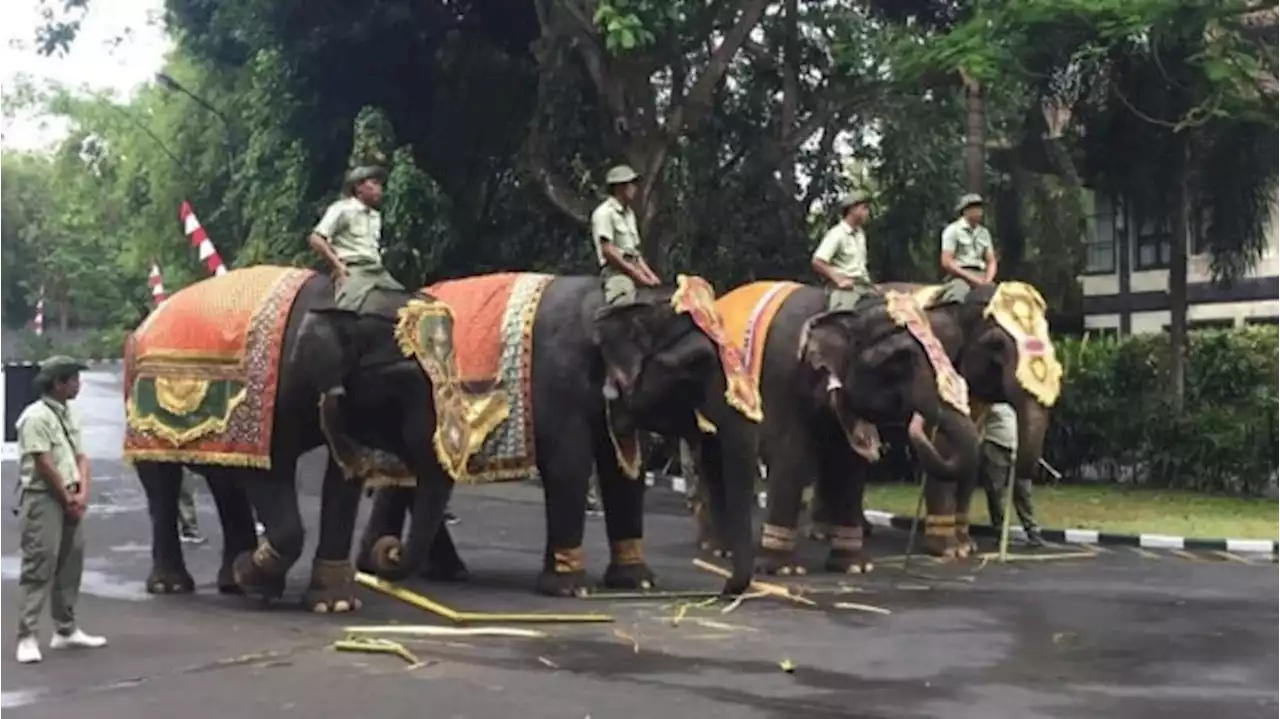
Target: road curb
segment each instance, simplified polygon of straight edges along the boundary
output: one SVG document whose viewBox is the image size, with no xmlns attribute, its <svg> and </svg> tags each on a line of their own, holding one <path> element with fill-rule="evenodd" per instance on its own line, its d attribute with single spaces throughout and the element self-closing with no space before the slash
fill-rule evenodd
<svg viewBox="0 0 1280 719">
<path fill-rule="evenodd" d="M 1048 541 L 1069 544 L 1127 546 L 1148 549 L 1172 549 L 1276 554 L 1280 548 L 1280 543 L 1274 541 L 1246 539 L 1206 539 L 1159 534 L 1123 534 L 1081 529 L 1041 529 L 1041 535 Z M 912 517 L 869 509 L 864 512 L 868 522 L 875 526 L 910 530 L 913 522 Z M 998 534 L 996 529 L 987 525 L 971 525 L 971 533 L 978 536 L 994 536 Z M 1010 527 L 1010 538 L 1025 539 L 1025 533 L 1021 527 Z"/>
<path fill-rule="evenodd" d="M 91 358 L 82 360 L 91 367 L 100 365 L 118 365 L 123 362 L 123 358 Z M 21 361 L 3 360 L 3 366 L 5 368 L 13 366 L 18 367 L 26 367 L 39 365 L 39 361 Z"/>
</svg>

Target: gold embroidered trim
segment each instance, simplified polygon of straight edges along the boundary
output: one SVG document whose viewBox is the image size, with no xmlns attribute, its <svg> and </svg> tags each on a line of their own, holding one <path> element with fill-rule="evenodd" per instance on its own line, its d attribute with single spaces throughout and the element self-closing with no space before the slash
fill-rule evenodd
<svg viewBox="0 0 1280 719">
<path fill-rule="evenodd" d="M 632 480 L 640 479 L 643 462 L 643 454 L 640 449 L 640 436 L 638 431 L 632 433 L 632 446 L 634 450 L 629 457 L 613 429 L 612 410 L 612 402 L 606 400 L 605 404 L 606 416 L 606 423 L 610 440 L 615 452 L 615 457 L 624 476 Z"/>
<path fill-rule="evenodd" d="M 927 515 L 925 518 L 925 532 L 926 536 L 949 536 L 954 534 L 955 523 L 955 519 L 954 515 Z"/>
<path fill-rule="evenodd" d="M 624 566 L 640 565 L 644 563 L 642 540 L 638 539 L 629 539 L 609 543 L 612 561 L 615 565 Z"/>
<path fill-rule="evenodd" d="M 1013 338 L 1017 348 L 1017 365 L 1014 375 L 1020 385 L 1046 408 L 1054 405 L 1061 391 L 1062 366 L 1056 358 L 1049 332 L 1046 314 L 1047 304 L 1042 296 L 1032 285 L 1021 282 L 1001 282 L 984 310 L 984 318 L 991 318 Z"/>
<path fill-rule="evenodd" d="M 154 384 L 157 403 L 164 409 L 175 416 L 185 416 L 198 409 L 206 397 L 210 384 L 208 380 L 186 377 L 155 377 Z"/>
<path fill-rule="evenodd" d="M 553 554 L 554 562 L 554 569 L 556 574 L 565 574 L 585 571 L 585 551 L 580 547 L 563 550 L 555 550 Z"/>
<path fill-rule="evenodd" d="M 777 551 L 791 551 L 796 547 L 797 529 L 766 523 L 762 525 L 761 540 L 761 546 L 766 549 Z"/>
</svg>

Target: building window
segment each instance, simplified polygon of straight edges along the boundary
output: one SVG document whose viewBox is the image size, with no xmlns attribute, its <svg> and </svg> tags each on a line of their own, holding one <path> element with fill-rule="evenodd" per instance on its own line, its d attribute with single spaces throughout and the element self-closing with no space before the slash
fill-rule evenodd
<svg viewBox="0 0 1280 719">
<path fill-rule="evenodd" d="M 1101 274 L 1113 274 L 1116 270 L 1116 221 L 1111 204 L 1106 198 L 1098 196 L 1091 192 L 1085 192 L 1083 204 L 1086 211 L 1086 234 L 1084 244 L 1084 274 L 1090 275 Z"/>
<path fill-rule="evenodd" d="M 1189 330 L 1212 330 L 1233 329 L 1235 326 L 1234 320 L 1229 318 L 1220 318 L 1218 319 L 1188 320 L 1187 326 Z"/>
<path fill-rule="evenodd" d="M 1135 238 L 1134 253 L 1135 271 L 1169 268 L 1171 258 L 1171 241 L 1172 235 L 1168 218 L 1159 221 L 1149 220 L 1142 223 Z"/>
<path fill-rule="evenodd" d="M 1280 323 L 1277 317 L 1250 317 L 1245 320 L 1246 324 L 1251 325 L 1266 325 L 1275 326 Z"/>
</svg>

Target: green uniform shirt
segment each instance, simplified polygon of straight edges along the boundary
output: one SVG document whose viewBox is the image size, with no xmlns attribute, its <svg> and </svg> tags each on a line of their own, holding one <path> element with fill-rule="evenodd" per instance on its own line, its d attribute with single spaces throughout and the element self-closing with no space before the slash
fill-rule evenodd
<svg viewBox="0 0 1280 719">
<path fill-rule="evenodd" d="M 322 236 L 329 242 L 338 258 L 348 265 L 382 265 L 382 249 L 380 245 L 381 219 L 379 212 L 367 206 L 355 197 L 348 197 L 331 204 L 313 230 L 315 234 Z"/>
<path fill-rule="evenodd" d="M 972 228 L 964 218 L 960 218 L 946 227 L 941 234 L 942 252 L 952 252 L 957 265 L 963 268 L 981 271 L 987 270 L 987 251 L 993 249 L 993 242 L 989 232 L 983 224 Z"/>
<path fill-rule="evenodd" d="M 1017 431 L 1017 417 L 1016 412 L 1012 406 L 1006 403 L 997 403 L 992 405 L 984 418 L 982 429 L 983 438 L 987 441 L 1015 452 L 1018 444 Z"/>
<path fill-rule="evenodd" d="M 626 258 L 640 258 L 640 238 L 635 213 L 630 207 L 626 207 L 617 198 L 611 197 L 598 206 L 591 215 L 591 226 L 592 240 L 596 253 L 599 266 L 603 268 L 606 264 L 601 243 L 605 241 L 612 243 Z"/>
<path fill-rule="evenodd" d="M 20 482 L 24 489 L 42 490 L 47 488 L 46 479 L 35 477 L 35 455 L 48 453 L 67 487 L 79 481 L 76 456 L 81 453 L 81 434 L 78 421 L 67 405 L 46 396 L 30 405 L 21 413 L 16 422 L 19 448 L 21 453 Z"/>
<path fill-rule="evenodd" d="M 867 254 L 865 234 L 861 228 L 855 229 L 842 219 L 825 234 L 812 258 L 825 262 L 838 272 L 852 279 L 870 280 L 867 265 Z"/>
</svg>

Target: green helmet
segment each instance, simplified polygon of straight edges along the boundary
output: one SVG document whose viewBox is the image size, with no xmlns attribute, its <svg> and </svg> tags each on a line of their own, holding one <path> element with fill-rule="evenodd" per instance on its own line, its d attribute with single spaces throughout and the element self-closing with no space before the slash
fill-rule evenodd
<svg viewBox="0 0 1280 719">
<path fill-rule="evenodd" d="M 984 204 L 982 196 L 976 193 L 967 193 L 960 198 L 956 205 L 955 211 L 957 214 L 961 213 L 966 209 L 971 206 Z"/>
<path fill-rule="evenodd" d="M 637 180 L 640 176 L 628 165 L 623 164 L 613 167 L 606 173 L 606 184 L 611 186 L 621 184 L 625 184 Z"/>
<path fill-rule="evenodd" d="M 54 381 L 88 369 L 87 365 L 81 361 L 65 355 L 56 355 L 48 358 L 39 363 L 39 370 L 34 380 L 36 386 L 42 386 Z"/>
<path fill-rule="evenodd" d="M 870 202 L 870 195 L 861 191 L 856 191 L 844 195 L 840 197 L 838 204 L 840 211 L 844 212 L 853 207 L 860 204 L 866 204 Z"/>
<path fill-rule="evenodd" d="M 349 194 L 354 191 L 354 188 L 364 181 L 371 179 L 375 179 L 381 182 L 385 182 L 386 176 L 386 172 L 383 168 L 376 166 L 362 166 L 351 169 L 347 174 L 344 181 L 344 191 Z"/>
</svg>

